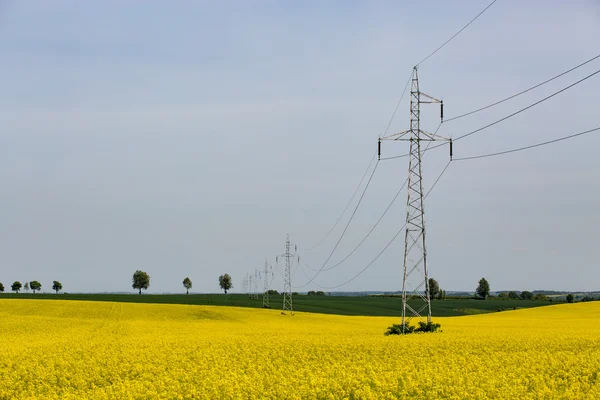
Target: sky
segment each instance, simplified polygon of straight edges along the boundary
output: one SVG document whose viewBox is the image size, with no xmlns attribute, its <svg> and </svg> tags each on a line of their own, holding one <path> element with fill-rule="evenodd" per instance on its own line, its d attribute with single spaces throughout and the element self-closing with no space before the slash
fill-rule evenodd
<svg viewBox="0 0 600 400">
<path fill-rule="evenodd" d="M 65 292 L 131 291 L 132 272 L 140 268 L 151 275 L 150 293 L 183 292 L 182 279 L 191 277 L 194 292 L 219 292 L 218 275 L 231 274 L 235 292 L 242 291 L 242 277 L 269 262 L 273 267 L 271 288 L 283 289 L 283 265 L 274 258 L 283 253 L 287 233 L 307 265 L 319 270 L 340 237 L 357 199 L 330 235 L 315 248 L 340 215 L 377 150 L 377 138 L 383 134 L 414 65 L 448 39 L 486 6 L 488 1 L 432 2 L 364 1 L 247 2 L 77 1 L 54 0 L 23 2 L 3 0 L 0 6 L 0 281 L 8 288 L 12 282 L 37 280 L 50 292 L 53 279 L 62 282 Z M 482 276 L 490 282 L 491 289 L 600 291 L 600 271 L 597 243 L 600 233 L 600 131 L 574 139 L 518 153 L 470 161 L 453 161 L 425 202 L 429 272 L 445 290 L 473 291 Z M 540 1 L 498 0 L 489 10 L 441 50 L 419 66 L 420 90 L 443 100 L 447 119 L 512 95 L 600 54 L 600 0 Z M 465 157 L 529 145 L 599 127 L 600 73 L 538 106 L 454 144 L 454 157 Z M 407 158 L 380 161 L 358 210 L 326 268 L 340 261 L 365 237 L 407 177 Z M 375 230 L 351 257 L 334 269 L 322 273 L 300 291 L 340 285 L 362 271 L 400 229 L 405 219 L 406 193 L 405 189 Z M 509 102 L 441 126 L 439 134 L 454 138 L 506 116 L 600 69 L 600 59 Z M 404 238 L 401 233 L 380 258 L 353 281 L 334 290 L 354 291 L 371 290 L 395 291 L 401 289 Z M 424 186 L 427 191 L 449 161 L 446 147 L 423 157 Z M 387 134 L 408 129 L 408 95 L 402 101 Z M 433 132 L 439 124 L 439 107 L 423 104 L 421 127 Z M 406 153 L 409 144 L 384 141 L 383 158 Z M 293 265 L 293 287 L 301 286 L 316 272 Z"/>
</svg>

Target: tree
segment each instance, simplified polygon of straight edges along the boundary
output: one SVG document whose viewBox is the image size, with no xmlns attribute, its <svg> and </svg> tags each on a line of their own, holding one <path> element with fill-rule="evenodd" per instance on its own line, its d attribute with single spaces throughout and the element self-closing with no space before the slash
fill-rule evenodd
<svg viewBox="0 0 600 400">
<path fill-rule="evenodd" d="M 220 287 L 224 290 L 225 294 L 227 294 L 227 291 L 233 288 L 232 281 L 232 280 L 229 274 L 225 273 L 225 274 L 220 276 L 219 279 L 219 283 Z"/>
<path fill-rule="evenodd" d="M 132 282 L 133 280 L 132 288 L 140 290 L 139 291 L 140 296 L 142 292 L 142 289 L 147 290 L 150 285 L 150 276 L 145 272 L 137 269 L 133 275 Z"/>
<path fill-rule="evenodd" d="M 574 297 L 570 292 L 566 297 L 566 301 L 569 303 L 574 303 Z"/>
<path fill-rule="evenodd" d="M 11 286 L 11 290 L 16 293 L 17 293 L 21 290 L 22 286 L 22 285 L 19 281 L 15 281 Z"/>
<path fill-rule="evenodd" d="M 488 282 L 485 278 L 481 278 L 479 281 L 478 286 L 476 289 L 476 293 L 480 298 L 485 299 L 489 296 L 490 292 L 490 286 Z"/>
<path fill-rule="evenodd" d="M 540 301 L 548 301 L 548 297 L 544 294 L 542 293 L 538 293 L 534 296 L 533 300 Z"/>
<path fill-rule="evenodd" d="M 440 288 L 437 295 L 437 299 L 440 300 L 444 299 L 445 297 L 445 290 L 443 290 Z"/>
<path fill-rule="evenodd" d="M 503 299 L 507 299 L 509 297 L 507 292 L 501 292 L 498 294 L 498 298 Z"/>
<path fill-rule="evenodd" d="M 23 288 L 25 291 L 26 292 L 30 291 L 29 290 L 29 283 L 27 282 L 26 281 L 23 287 Z"/>
<path fill-rule="evenodd" d="M 36 291 L 40 291 L 42 286 L 38 281 L 31 281 L 29 284 L 30 287 L 34 294 L 35 294 Z"/>
<path fill-rule="evenodd" d="M 5 289 L 2 283 L 0 281 L 0 293 L 4 292 Z"/>
<path fill-rule="evenodd" d="M 514 291 L 510 291 L 508 294 L 508 298 L 511 299 L 518 299 L 519 297 L 519 295 Z"/>
<path fill-rule="evenodd" d="M 307 292 L 308 296 L 312 296 L 316 295 L 316 292 L 313 290 Z"/>
<path fill-rule="evenodd" d="M 429 294 L 429 298 L 432 299 L 440 292 L 440 288 L 438 283 L 435 279 L 431 278 L 429 278 L 428 282 Z"/>
<path fill-rule="evenodd" d="M 266 292 L 270 295 L 279 295 L 278 291 L 273 289 L 271 289 Z"/>
<path fill-rule="evenodd" d="M 58 281 L 54 280 L 53 283 L 52 289 L 58 294 L 59 291 L 62 290 L 62 284 Z"/>
<path fill-rule="evenodd" d="M 188 278 L 190 277 L 186 277 L 183 281 L 183 285 L 186 289 L 186 294 L 189 294 L 189 289 L 193 288 L 192 287 L 192 281 Z"/>
<path fill-rule="evenodd" d="M 317 291 L 316 294 L 318 296 L 325 296 L 325 293 L 322 291 Z"/>
<path fill-rule="evenodd" d="M 524 300 L 532 300 L 533 298 L 533 293 L 529 291 L 522 291 L 520 295 L 520 298 Z"/>
</svg>

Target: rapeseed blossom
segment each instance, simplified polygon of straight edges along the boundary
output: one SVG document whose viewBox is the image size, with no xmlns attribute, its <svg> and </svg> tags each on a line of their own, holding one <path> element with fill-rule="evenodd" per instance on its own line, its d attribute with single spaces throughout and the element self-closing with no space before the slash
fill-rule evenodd
<svg viewBox="0 0 600 400">
<path fill-rule="evenodd" d="M 560 305 L 482 315 L 434 319 L 442 325 L 442 333 L 401 336 L 383 336 L 386 327 L 398 322 L 398 318 L 341 316 L 301 313 L 287 317 L 274 310 L 202 306 L 6 299 L 0 302 L 0 398 L 99 399 L 438 399 L 600 399 L 600 302 Z"/>
</svg>

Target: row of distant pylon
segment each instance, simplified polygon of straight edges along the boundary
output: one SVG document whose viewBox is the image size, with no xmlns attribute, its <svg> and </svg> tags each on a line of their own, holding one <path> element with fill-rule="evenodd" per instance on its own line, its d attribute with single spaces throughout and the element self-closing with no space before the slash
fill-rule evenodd
<svg viewBox="0 0 600 400">
<path fill-rule="evenodd" d="M 270 283 L 272 282 L 273 270 L 272 266 L 268 264 L 266 259 L 264 269 L 262 272 L 255 268 L 254 274 L 247 273 L 243 281 L 243 292 L 246 292 L 249 298 L 258 300 L 260 295 L 259 292 L 260 282 L 262 279 L 263 285 L 263 290 L 262 294 L 263 300 L 263 308 L 270 308 L 269 293 L 268 294 Z"/>
<path fill-rule="evenodd" d="M 258 300 L 261 294 L 259 290 L 262 279 L 263 287 L 262 295 L 263 303 L 263 308 L 270 308 L 269 290 L 272 282 L 274 273 L 273 268 L 265 258 L 264 271 L 255 268 L 254 273 L 247 273 L 243 281 L 243 287 L 242 291 L 246 293 L 249 298 Z M 292 245 L 289 239 L 289 235 L 287 235 L 285 247 L 285 253 L 276 256 L 276 264 L 278 264 L 280 258 L 285 260 L 284 280 L 283 299 L 283 309 L 282 313 L 291 315 L 293 312 L 291 275 L 291 265 L 293 260 L 296 256 L 297 246 L 293 245 L 294 251 L 292 254 Z"/>
</svg>

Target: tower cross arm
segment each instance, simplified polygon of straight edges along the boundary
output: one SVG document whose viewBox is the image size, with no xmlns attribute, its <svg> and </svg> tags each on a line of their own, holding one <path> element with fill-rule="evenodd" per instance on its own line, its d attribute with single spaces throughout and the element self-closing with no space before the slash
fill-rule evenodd
<svg viewBox="0 0 600 400">
<path fill-rule="evenodd" d="M 419 140 L 424 141 L 451 141 L 451 139 L 434 133 L 430 133 L 423 130 L 419 130 Z M 416 140 L 410 134 L 411 130 L 406 131 L 394 134 L 384 137 L 380 138 L 380 140 L 410 141 Z"/>
<path fill-rule="evenodd" d="M 387 136 L 381 137 L 380 140 L 402 140 L 403 137 L 410 134 L 411 130 L 410 129 L 401 132 L 392 134 Z"/>
<path fill-rule="evenodd" d="M 441 103 L 444 101 L 435 98 L 425 93 L 421 92 L 419 92 L 419 97 L 423 96 L 428 99 L 430 100 L 428 101 L 421 101 L 419 98 L 419 103 Z"/>
<path fill-rule="evenodd" d="M 422 130 L 419 130 L 420 136 L 420 140 L 431 141 L 451 141 L 452 139 L 434 133 L 430 133 Z"/>
</svg>

